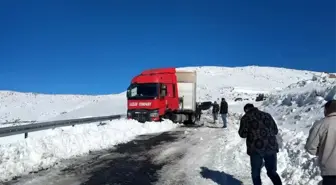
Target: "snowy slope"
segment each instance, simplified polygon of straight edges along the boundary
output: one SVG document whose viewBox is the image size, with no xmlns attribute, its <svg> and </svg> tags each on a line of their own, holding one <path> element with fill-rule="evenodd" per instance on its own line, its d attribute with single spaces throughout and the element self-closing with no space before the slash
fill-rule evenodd
<svg viewBox="0 0 336 185">
<path fill-rule="evenodd" d="M 101 100 L 105 96 L 95 96 L 73 95 L 52 95 L 32 93 L 25 93 L 9 91 L 0 91 L 0 123 L 7 122 L 5 121 L 11 122 L 16 120 L 25 121 L 44 120 L 57 115 L 68 112 L 72 111 L 85 106 L 93 102 Z"/>
<path fill-rule="evenodd" d="M 67 119 L 80 118 L 87 117 L 102 116 L 118 114 L 126 114 L 127 107 L 126 106 L 126 101 L 127 101 L 125 92 L 120 94 L 112 95 L 107 95 L 94 102 L 91 102 L 85 106 L 76 109 L 67 113 L 58 115 L 47 120 L 56 120 Z"/>
<path fill-rule="evenodd" d="M 316 72 L 295 70 L 283 68 L 265 67 L 250 66 L 244 67 L 236 67 L 232 68 L 226 67 L 219 67 L 205 66 L 203 67 L 186 67 L 180 69 L 189 70 L 196 70 L 198 79 L 197 78 L 198 85 L 197 92 L 199 101 L 216 100 L 224 96 L 227 100 L 233 100 L 237 97 L 244 97 L 251 98 L 251 94 L 266 93 L 284 88 L 293 83 L 307 79 L 311 79 Z"/>
</svg>

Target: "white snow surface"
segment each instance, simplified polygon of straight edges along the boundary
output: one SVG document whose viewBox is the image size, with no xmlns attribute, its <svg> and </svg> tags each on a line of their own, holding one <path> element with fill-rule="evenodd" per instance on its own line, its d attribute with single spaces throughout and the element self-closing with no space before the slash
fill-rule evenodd
<svg viewBox="0 0 336 185">
<path fill-rule="evenodd" d="M 234 185 L 236 178 L 245 184 L 251 184 L 250 178 L 249 159 L 246 153 L 245 140 L 240 138 L 237 133 L 239 119 L 243 111 L 243 105 L 248 102 L 252 102 L 261 109 L 270 112 L 276 120 L 280 129 L 279 139 L 282 147 L 278 157 L 278 170 L 285 184 L 294 185 L 310 185 L 317 184 L 320 179 L 314 158 L 305 152 L 303 148 L 310 126 L 317 120 L 323 118 L 323 110 L 321 106 L 329 99 L 336 98 L 336 84 L 335 79 L 328 79 L 326 74 L 322 73 L 279 68 L 251 66 L 230 68 L 205 66 L 180 68 L 186 70 L 196 70 L 198 81 L 197 95 L 199 101 L 213 101 L 225 97 L 229 103 L 229 128 L 225 130 L 208 128 L 204 129 L 200 128 L 195 139 L 201 141 L 201 144 L 192 145 L 189 149 L 175 148 L 186 152 L 186 156 L 177 164 L 172 164 L 175 170 L 169 172 L 167 168 L 163 169 L 162 178 L 166 177 L 174 180 L 174 175 L 179 176 L 184 175 L 189 184 L 211 185 L 216 183 L 199 175 L 201 166 L 211 170 L 221 171 L 231 175 L 225 177 L 231 179 Z M 4 180 L 40 169 L 53 166 L 58 160 L 84 154 L 90 151 L 111 147 L 116 144 L 132 140 L 136 135 L 164 131 L 178 127 L 170 122 L 141 124 L 137 122 L 128 120 L 116 120 L 101 126 L 91 124 L 60 128 L 33 133 L 29 135 L 28 139 L 13 140 L 13 142 L 2 142 L 7 138 L 0 138 L 0 154 L 1 158 L 0 169 L 0 180 Z M 6 92 L 0 92 L 0 120 L 4 121 L 23 120 L 52 120 L 126 113 L 126 100 L 125 93 L 115 95 L 93 96 L 71 95 L 43 95 L 28 93 Z M 266 93 L 268 98 L 263 102 L 254 102 L 257 93 Z M 262 176 L 263 182 L 267 185 L 272 184 L 268 179 L 264 169 Z M 243 102 L 234 102 L 235 98 L 244 98 Z M 205 116 L 205 120 L 212 118 Z"/>
<path fill-rule="evenodd" d="M 317 165 L 316 158 L 307 153 L 304 149 L 309 130 L 314 123 L 324 117 L 323 106 L 327 100 L 336 99 L 336 79 L 327 78 L 324 76 L 320 77 L 315 77 L 311 80 L 301 81 L 290 86 L 280 93 L 272 95 L 268 100 L 263 103 L 262 108 L 272 114 L 275 118 L 280 129 L 280 137 L 282 141 L 282 148 L 279 154 L 278 162 L 279 166 L 279 170 L 284 180 L 285 184 L 302 185 L 313 185 L 318 184 L 321 179 Z"/>
<path fill-rule="evenodd" d="M 85 154 L 91 151 L 104 149 L 112 147 L 117 144 L 131 141 L 136 135 L 167 131 L 177 127 L 177 125 L 169 121 L 165 121 L 160 123 L 149 122 L 142 124 L 133 120 L 115 120 L 106 122 L 104 125 L 99 125 L 99 123 L 91 124 L 78 125 L 74 127 L 69 127 L 57 128 L 53 130 L 40 131 L 44 134 L 31 134 L 26 140 L 19 140 L 13 143 L 0 145 L 0 154 L 1 158 L 0 169 L 0 181 L 7 180 L 19 175 L 23 175 L 33 171 L 37 171 L 43 169 L 48 168 L 54 165 L 62 159 L 68 159 L 76 156 Z"/>
<path fill-rule="evenodd" d="M 77 95 L 54 95 L 31 93 L 26 93 L 10 91 L 0 91 L 0 123 L 10 122 L 29 121 L 44 121 L 54 117 L 64 116 L 64 118 L 71 117 L 67 115 L 72 111 L 79 112 L 86 107 L 94 106 L 99 103 L 110 102 L 108 103 L 114 102 L 108 107 L 101 108 L 98 115 L 105 113 L 108 115 L 114 114 L 116 110 L 110 110 L 114 107 L 114 103 L 119 105 L 120 99 L 123 95 L 103 95 L 99 96 Z M 87 112 L 83 114 L 82 112 L 74 117 L 88 116 L 86 115 L 94 116 L 97 111 L 91 113 Z M 121 107 L 115 107 L 120 109 L 122 111 Z M 106 112 L 102 112 L 103 109 Z"/>
<path fill-rule="evenodd" d="M 280 90 L 293 83 L 304 80 L 311 79 L 315 75 L 320 73 L 309 71 L 304 71 L 291 69 L 270 67 L 249 66 L 245 67 L 225 67 L 205 66 L 200 67 L 191 67 L 179 68 L 185 70 L 196 70 L 197 74 L 197 93 L 199 101 L 217 100 L 224 96 L 227 100 L 232 100 L 237 97 L 244 97 L 251 98 L 251 94 L 264 93 L 271 92 L 275 90 Z M 256 97 L 252 97 L 253 100 Z"/>
</svg>

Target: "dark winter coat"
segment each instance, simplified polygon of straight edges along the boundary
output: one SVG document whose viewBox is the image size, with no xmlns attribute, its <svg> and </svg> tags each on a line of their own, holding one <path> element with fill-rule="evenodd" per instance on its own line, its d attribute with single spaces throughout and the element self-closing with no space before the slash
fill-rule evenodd
<svg viewBox="0 0 336 185">
<path fill-rule="evenodd" d="M 228 112 L 228 103 L 226 101 L 222 101 L 220 105 L 220 114 L 227 114 Z"/>
<path fill-rule="evenodd" d="M 278 133 L 278 129 L 276 124 L 274 120 L 270 114 L 259 110 L 257 108 L 253 108 L 253 109 L 246 113 L 241 119 L 240 125 L 239 132 L 240 137 L 246 138 L 247 152 L 248 155 L 255 154 L 261 154 L 259 155 L 279 153 L 279 148 L 276 136 Z"/>
<path fill-rule="evenodd" d="M 218 113 L 220 108 L 218 103 L 215 103 L 213 104 L 212 113 L 216 113 L 217 114 Z"/>
<path fill-rule="evenodd" d="M 198 106 L 197 104 L 196 109 L 196 114 L 202 114 L 202 110 L 199 104 Z"/>
</svg>

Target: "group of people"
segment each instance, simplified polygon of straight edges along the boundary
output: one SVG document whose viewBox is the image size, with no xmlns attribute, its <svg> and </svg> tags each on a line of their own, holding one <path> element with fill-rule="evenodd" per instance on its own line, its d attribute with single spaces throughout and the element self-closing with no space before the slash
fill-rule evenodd
<svg viewBox="0 0 336 185">
<path fill-rule="evenodd" d="M 223 122 L 223 128 L 227 128 L 227 120 L 228 108 L 228 104 L 225 99 L 226 98 L 222 98 L 220 105 L 215 101 L 212 104 L 212 111 L 214 122 L 215 124 L 218 119 L 218 118 L 219 113 L 221 117 Z M 201 116 L 202 112 L 200 105 L 201 104 L 197 104 L 196 109 L 196 120 L 199 121 L 200 121 Z"/>
<path fill-rule="evenodd" d="M 252 104 L 245 104 L 244 109 L 245 115 L 241 118 L 238 133 L 242 138 L 246 138 L 247 153 L 250 157 L 251 172 L 253 185 L 262 185 L 260 174 L 264 163 L 265 169 L 266 167 L 268 177 L 270 178 L 274 185 L 282 185 L 281 179 L 277 172 L 277 154 L 279 151 L 279 145 L 276 137 L 278 133 L 278 128 L 273 118 L 269 113 L 261 111 Z M 322 181 L 322 185 L 336 185 L 336 100 L 330 100 L 324 106 L 324 113 L 325 117 L 314 124 L 310 130 L 308 138 L 305 147 L 307 152 L 318 157 L 318 163 L 321 171 Z"/>
<path fill-rule="evenodd" d="M 227 120 L 228 108 L 228 104 L 225 99 L 226 98 L 222 98 L 220 105 L 215 101 L 214 102 L 212 106 L 212 111 L 214 122 L 215 124 L 218 119 L 218 118 L 219 113 L 221 117 L 223 122 L 223 128 L 227 128 Z"/>
</svg>

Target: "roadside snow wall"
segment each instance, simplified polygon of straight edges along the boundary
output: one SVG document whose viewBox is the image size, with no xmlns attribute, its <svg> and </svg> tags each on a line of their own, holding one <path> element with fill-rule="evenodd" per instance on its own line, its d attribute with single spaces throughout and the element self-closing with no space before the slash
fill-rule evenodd
<svg viewBox="0 0 336 185">
<path fill-rule="evenodd" d="M 311 80 L 303 81 L 291 85 L 287 88 L 280 92 L 271 96 L 263 103 L 262 108 L 273 115 L 276 120 L 280 130 L 281 150 L 278 156 L 278 168 L 284 183 L 288 185 L 317 185 L 321 179 L 319 169 L 317 165 L 316 157 L 312 156 L 305 151 L 304 147 L 310 128 L 316 120 L 323 118 L 323 106 L 326 101 L 336 98 L 336 80 L 324 77 L 318 77 L 314 76 Z"/>
</svg>

